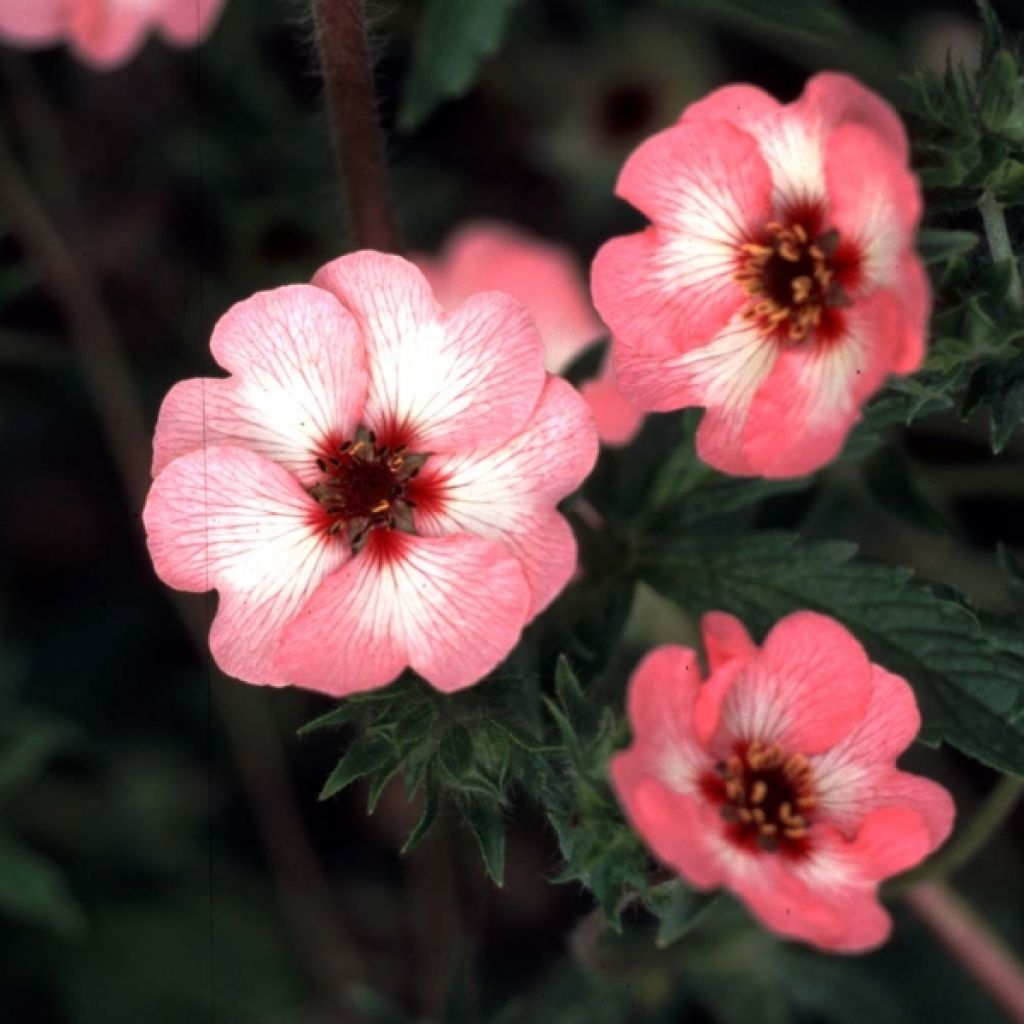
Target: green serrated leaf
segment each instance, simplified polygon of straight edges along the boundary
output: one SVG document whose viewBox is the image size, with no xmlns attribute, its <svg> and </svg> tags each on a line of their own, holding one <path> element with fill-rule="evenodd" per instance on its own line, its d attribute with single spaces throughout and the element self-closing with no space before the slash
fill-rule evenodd
<svg viewBox="0 0 1024 1024">
<path fill-rule="evenodd" d="M 338 706 L 305 724 L 297 730 L 297 735 L 304 736 L 321 729 L 339 727 L 355 719 L 368 711 L 373 710 L 379 713 L 381 708 L 407 696 L 407 688 L 399 683 L 391 687 L 368 693 L 354 695 L 347 698 Z"/>
<path fill-rule="evenodd" d="M 688 888 L 676 879 L 659 885 L 651 889 L 644 901 L 659 920 L 655 943 L 660 950 L 666 948 L 683 937 L 699 925 L 719 899 L 719 892 L 701 893 Z"/>
<path fill-rule="evenodd" d="M 367 814 L 372 815 L 375 811 L 383 791 L 387 785 L 395 776 L 402 764 L 401 759 L 396 757 L 392 764 L 387 764 L 377 769 L 369 783 L 367 795 Z"/>
<path fill-rule="evenodd" d="M 516 0 L 426 0 L 415 40 L 411 71 L 403 92 L 399 116 L 399 126 L 404 131 L 414 131 L 442 102 L 462 96 L 471 87 L 482 61 L 498 49 L 503 35 L 508 15 Z"/>
<path fill-rule="evenodd" d="M 436 778 L 428 771 L 424 783 L 424 802 L 420 817 L 404 843 L 400 851 L 403 855 L 409 852 L 425 838 L 436 820 L 440 805 L 440 787 Z"/>
<path fill-rule="evenodd" d="M 504 883 L 505 853 L 505 826 L 502 808 L 498 803 L 477 800 L 463 801 L 462 811 L 468 825 L 478 843 L 487 873 L 498 887 L 502 887 Z"/>
<path fill-rule="evenodd" d="M 19 921 L 48 930 L 65 937 L 71 937 L 82 931 L 85 922 L 81 909 L 70 890 L 62 873 L 48 860 L 10 836 L 0 835 L 0 912 Z"/>
<path fill-rule="evenodd" d="M 497 718 L 490 723 L 493 727 L 499 730 L 517 746 L 526 752 L 532 754 L 544 754 L 556 752 L 559 748 L 548 743 L 542 739 L 533 736 L 530 732 L 505 718 Z"/>
<path fill-rule="evenodd" d="M 372 731 L 359 736 L 349 747 L 327 779 L 319 795 L 319 800 L 326 800 L 337 794 L 357 779 L 370 774 L 382 768 L 394 759 L 395 749 L 393 742 L 388 735 L 379 731 Z"/>
<path fill-rule="evenodd" d="M 785 614 L 801 609 L 816 610 L 837 618 L 855 633 L 879 663 L 907 678 L 914 686 L 924 717 L 923 741 L 944 742 L 999 770 L 1024 776 L 1024 661 L 986 636 L 978 619 L 962 601 L 941 597 L 926 585 L 911 582 L 909 570 L 854 559 L 855 545 L 833 542 L 809 543 L 792 534 L 765 533 L 718 538 L 685 538 L 660 550 L 644 571 L 649 583 L 693 611 L 724 610 L 739 615 L 752 629 L 764 631 Z"/>
<path fill-rule="evenodd" d="M 566 656 L 563 654 L 558 657 L 555 670 L 555 688 L 557 696 L 563 707 L 568 714 L 584 714 L 589 712 L 590 708 L 584 691 Z"/>
<path fill-rule="evenodd" d="M 1004 362 L 996 362 L 980 367 L 972 377 L 962 404 L 962 411 L 965 416 L 983 403 L 989 407 L 991 422 L 991 443 L 993 452 L 997 454 L 1003 450 L 1016 429 L 1024 420 L 1024 354 Z"/>
<path fill-rule="evenodd" d="M 300 727 L 297 731 L 298 737 L 306 736 L 323 729 L 338 728 L 353 720 L 363 710 L 353 703 L 347 702 L 340 706 L 314 719 Z"/>
<path fill-rule="evenodd" d="M 446 730 L 441 739 L 438 750 L 438 756 L 441 768 L 454 780 L 459 780 L 470 768 L 473 758 L 473 742 L 469 731 L 461 724 L 455 723 Z"/>
<path fill-rule="evenodd" d="M 923 260 L 928 265 L 943 264 L 955 257 L 963 255 L 974 249 L 979 241 L 979 236 L 972 232 L 959 230 L 922 229 L 917 236 L 918 249 Z"/>
<path fill-rule="evenodd" d="M 545 696 L 542 699 L 545 707 L 555 722 L 561 736 L 564 745 L 574 761 L 579 762 L 582 757 L 582 748 L 575 728 L 562 709 L 556 702 Z"/>
</svg>

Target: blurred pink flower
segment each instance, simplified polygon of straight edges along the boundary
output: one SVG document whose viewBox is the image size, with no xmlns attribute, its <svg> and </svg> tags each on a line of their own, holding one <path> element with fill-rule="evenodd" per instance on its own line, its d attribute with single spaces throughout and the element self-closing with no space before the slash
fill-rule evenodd
<svg viewBox="0 0 1024 1024">
<path fill-rule="evenodd" d="M 414 261 L 430 281 L 441 304 L 451 308 L 478 291 L 499 290 L 511 295 L 529 307 L 545 345 L 545 365 L 550 372 L 562 374 L 581 352 L 607 332 L 593 310 L 585 282 L 571 253 L 564 247 L 541 240 L 513 226 L 481 220 L 464 225 L 450 236 L 439 256 L 416 255 Z M 644 415 L 621 394 L 615 383 L 610 358 L 606 362 L 598 378 L 584 383 L 581 390 L 591 407 L 601 441 L 612 446 L 626 444 L 639 432 Z"/>
<path fill-rule="evenodd" d="M 400 257 L 360 251 L 322 267 L 311 285 L 288 286 L 254 295 L 230 309 L 215 327 L 210 350 L 231 377 L 182 381 L 170 391 L 161 409 L 154 444 L 154 482 L 143 515 L 156 572 L 167 584 L 187 591 L 219 590 L 221 602 L 209 636 L 213 656 L 223 670 L 248 682 L 278 686 L 292 683 L 338 696 L 383 686 L 409 665 L 438 689 L 453 691 L 474 683 L 509 654 L 525 625 L 558 594 L 576 567 L 575 538 L 554 505 L 582 481 L 596 458 L 597 440 L 587 405 L 567 383 L 544 373 L 541 341 L 525 307 L 505 294 L 475 295 L 446 314 L 419 271 Z"/>
<path fill-rule="evenodd" d="M 654 222 L 644 232 L 608 241 L 597 254 L 592 271 L 593 300 L 613 333 L 613 357 L 620 388 L 643 409 L 664 411 L 690 406 L 706 407 L 697 438 L 697 452 L 708 464 L 729 473 L 784 477 L 810 472 L 836 457 L 862 406 L 891 373 L 908 374 L 922 364 L 930 300 L 928 281 L 913 244 L 922 206 L 918 184 L 908 168 L 906 135 L 897 114 L 882 100 L 849 77 L 826 72 L 811 78 L 801 98 L 785 107 L 757 88 L 743 85 L 725 87 L 687 108 L 678 123 L 641 144 L 623 167 L 616 190 Z"/>
<path fill-rule="evenodd" d="M 720 612 L 707 615 L 702 622 L 709 674 L 703 683 L 696 653 L 686 647 L 658 647 L 640 665 L 631 679 L 627 708 L 635 737 L 632 746 L 614 758 L 609 771 L 629 819 L 656 855 L 698 889 L 728 886 L 769 929 L 829 950 L 857 953 L 884 941 L 892 923 L 877 898 L 877 883 L 920 862 L 941 844 L 951 831 L 954 809 L 949 793 L 935 782 L 897 770 L 894 762 L 920 730 L 920 717 L 908 683 L 869 661 L 859 643 L 835 621 L 811 612 L 797 612 L 778 622 L 758 649 L 738 619 Z"/>
<path fill-rule="evenodd" d="M 97 68 L 106 69 L 122 64 L 132 57 L 142 45 L 148 32 L 155 29 L 168 42 L 177 46 L 192 46 L 200 42 L 211 29 L 225 0 L 3 0 L 0 4 L 0 40 L 28 47 L 50 46 L 65 40 L 83 61 Z"/>
</svg>

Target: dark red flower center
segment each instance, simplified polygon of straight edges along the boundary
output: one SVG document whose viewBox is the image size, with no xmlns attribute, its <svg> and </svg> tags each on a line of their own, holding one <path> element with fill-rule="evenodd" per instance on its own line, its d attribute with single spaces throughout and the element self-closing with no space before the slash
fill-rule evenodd
<svg viewBox="0 0 1024 1024">
<path fill-rule="evenodd" d="M 767 224 L 760 240 L 742 245 L 743 263 L 736 277 L 751 296 L 742 316 L 754 322 L 765 334 L 782 341 L 799 342 L 821 325 L 829 308 L 848 304 L 848 299 L 838 279 L 836 254 L 839 243 L 838 233 L 833 229 L 813 236 L 801 220 L 793 220 L 789 225 L 774 221 Z"/>
<path fill-rule="evenodd" d="M 392 448 L 378 445 L 374 434 L 361 426 L 354 439 L 344 442 L 316 460 L 324 477 L 308 491 L 322 509 L 328 521 L 328 532 L 333 534 L 345 528 L 354 551 L 362 547 L 372 529 L 400 529 L 411 533 L 414 529 L 412 509 L 416 506 L 409 496 L 409 485 L 427 459 L 428 455 L 409 453 L 405 447 Z"/>
<path fill-rule="evenodd" d="M 737 747 L 736 752 L 702 779 L 702 787 L 706 795 L 719 806 L 729 837 L 738 845 L 770 852 L 779 851 L 798 854 L 806 851 L 808 830 L 816 803 L 811 765 L 804 755 L 796 754 L 787 757 L 779 746 L 754 741 Z"/>
</svg>

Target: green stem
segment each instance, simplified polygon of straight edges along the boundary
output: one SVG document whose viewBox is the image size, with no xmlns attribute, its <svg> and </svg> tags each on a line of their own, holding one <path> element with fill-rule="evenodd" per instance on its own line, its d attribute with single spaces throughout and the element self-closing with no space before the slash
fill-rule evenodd
<svg viewBox="0 0 1024 1024">
<path fill-rule="evenodd" d="M 1010 267 L 1010 281 L 1007 289 L 1006 301 L 1015 313 L 1024 313 L 1024 289 L 1010 239 L 1002 207 L 991 191 L 986 190 L 979 201 L 978 208 L 983 220 L 986 236 L 993 262 L 997 263 L 1007 261 Z"/>
<path fill-rule="evenodd" d="M 1011 950 L 977 913 L 958 895 L 941 883 L 929 882 L 918 886 L 907 895 L 907 901 L 918 916 L 959 963 L 1005 1012 L 1010 1021 L 1024 1021 L 1024 967 Z"/>
</svg>

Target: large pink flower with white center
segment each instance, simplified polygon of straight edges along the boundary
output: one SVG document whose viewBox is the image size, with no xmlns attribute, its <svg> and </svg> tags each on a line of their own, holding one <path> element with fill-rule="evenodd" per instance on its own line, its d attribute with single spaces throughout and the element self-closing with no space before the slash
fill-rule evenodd
<svg viewBox="0 0 1024 1024">
<path fill-rule="evenodd" d="M 211 29 L 225 0 L 1 0 L 0 5 L 0 39 L 27 47 L 51 46 L 63 40 L 68 42 L 82 60 L 98 68 L 110 68 L 124 63 L 141 47 L 149 30 L 156 30 L 167 42 L 177 46 L 192 46 L 201 41 Z"/>
<path fill-rule="evenodd" d="M 697 453 L 712 466 L 734 474 L 787 477 L 817 469 L 837 455 L 862 406 L 891 373 L 908 374 L 922 363 L 930 299 L 927 279 L 913 246 L 922 204 L 917 183 L 907 166 L 907 141 L 899 118 L 885 102 L 849 77 L 828 72 L 811 78 L 799 100 L 784 106 L 757 88 L 740 84 L 723 88 L 686 109 L 678 123 L 646 141 L 633 153 L 621 172 L 616 191 L 653 221 L 644 232 L 611 240 L 600 249 L 591 271 L 595 304 L 613 332 L 613 357 L 620 388 L 641 408 L 661 411 L 701 405 L 706 409 L 697 436 Z"/>
<path fill-rule="evenodd" d="M 633 745 L 610 762 L 613 784 L 631 822 L 658 858 L 699 889 L 728 886 L 769 929 L 829 950 L 855 952 L 875 947 L 887 937 L 892 921 L 877 899 L 877 883 L 918 863 L 941 844 L 951 831 L 954 809 L 950 795 L 935 782 L 899 771 L 894 763 L 920 730 L 920 719 L 912 691 L 904 680 L 871 663 L 859 643 L 835 621 L 812 612 L 797 612 L 778 622 L 758 649 L 738 620 L 721 612 L 708 614 L 702 623 L 709 673 L 705 682 L 694 650 L 666 645 L 654 651 L 639 665 L 630 683 L 628 710 L 634 734 Z"/>
<path fill-rule="evenodd" d="M 554 506 L 583 480 L 596 458 L 597 440 L 587 405 L 567 383 L 544 373 L 542 344 L 526 309 L 506 294 L 480 293 L 446 314 L 416 267 L 399 257 L 360 251 L 322 267 L 311 285 L 288 286 L 257 294 L 229 309 L 214 329 L 211 352 L 231 377 L 183 381 L 172 389 L 161 408 L 154 445 L 154 482 L 143 515 L 156 572 L 172 587 L 196 592 L 216 587 L 221 599 L 209 638 L 214 658 L 224 671 L 248 682 L 278 686 L 292 683 L 338 696 L 382 686 L 409 666 L 441 690 L 456 690 L 476 682 L 508 654 L 526 624 L 558 594 L 576 567 L 576 549 L 571 530 Z"/>
<path fill-rule="evenodd" d="M 562 374 L 579 354 L 606 331 L 593 309 L 583 278 L 571 253 L 561 246 L 541 240 L 513 226 L 493 222 L 481 221 L 468 223 L 452 234 L 437 258 L 421 255 L 413 258 L 431 284 L 438 299 L 445 307 L 452 307 L 478 291 L 499 290 L 511 295 L 529 307 L 545 345 L 545 366 L 551 373 Z M 591 408 L 601 441 L 612 446 L 627 444 L 635 437 L 643 423 L 643 413 L 623 396 L 616 385 L 610 359 L 606 361 L 599 377 L 585 382 L 580 389 Z"/>
</svg>

